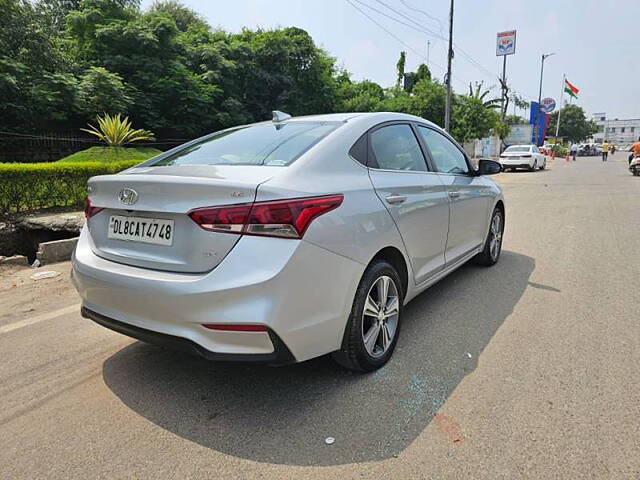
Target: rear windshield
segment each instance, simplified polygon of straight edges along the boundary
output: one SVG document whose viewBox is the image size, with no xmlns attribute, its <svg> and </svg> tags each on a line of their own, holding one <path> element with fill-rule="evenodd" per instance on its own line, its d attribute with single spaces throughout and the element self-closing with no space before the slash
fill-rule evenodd
<svg viewBox="0 0 640 480">
<path fill-rule="evenodd" d="M 531 147 L 527 146 L 510 146 L 504 151 L 507 152 L 530 152 Z"/>
<path fill-rule="evenodd" d="M 298 122 L 293 122 L 280 124 L 268 123 L 236 128 L 224 131 L 202 140 L 171 155 L 146 166 L 191 165 L 258 165 L 285 166 L 289 165 L 312 146 L 339 126 L 340 122 Z"/>
</svg>

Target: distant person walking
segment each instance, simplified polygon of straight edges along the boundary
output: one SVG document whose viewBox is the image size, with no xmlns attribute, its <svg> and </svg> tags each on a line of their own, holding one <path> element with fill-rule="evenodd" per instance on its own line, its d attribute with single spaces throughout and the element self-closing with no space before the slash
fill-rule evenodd
<svg viewBox="0 0 640 480">
<path fill-rule="evenodd" d="M 576 158 L 578 150 L 578 146 L 576 143 L 572 143 L 571 147 L 570 148 L 571 155 L 574 162 L 576 161 Z"/>
<path fill-rule="evenodd" d="M 616 148 L 615 144 L 611 144 L 610 146 L 610 150 L 612 157 L 615 154 Z"/>
<path fill-rule="evenodd" d="M 608 160 L 608 156 L 610 145 L 605 141 L 601 146 L 602 161 L 605 162 Z"/>
</svg>

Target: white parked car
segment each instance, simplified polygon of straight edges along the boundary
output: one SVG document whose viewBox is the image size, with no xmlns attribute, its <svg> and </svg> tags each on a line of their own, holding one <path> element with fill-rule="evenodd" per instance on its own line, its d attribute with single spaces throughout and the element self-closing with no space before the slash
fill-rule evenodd
<svg viewBox="0 0 640 480">
<path fill-rule="evenodd" d="M 275 111 L 273 121 L 226 129 L 188 143 L 123 172 L 91 178 L 85 212 L 87 219 L 73 257 L 73 281 L 82 298 L 82 315 L 106 327 L 141 340 L 187 350 L 213 360 L 262 361 L 277 364 L 302 361 L 332 352 L 339 363 L 354 370 L 374 370 L 388 361 L 399 337 L 404 304 L 470 259 L 488 267 L 499 260 L 506 211 L 500 186 L 484 175 L 500 172 L 499 163 L 483 159 L 476 170 L 458 144 L 439 127 L 419 117 L 393 113 L 350 113 L 293 118 Z"/>
<path fill-rule="evenodd" d="M 532 171 L 539 169 L 544 170 L 546 167 L 546 156 L 540 152 L 539 148 L 535 145 L 513 145 L 508 147 L 500 156 L 499 161 L 505 171 L 508 169 L 514 170 L 518 168 L 526 168 Z"/>
</svg>

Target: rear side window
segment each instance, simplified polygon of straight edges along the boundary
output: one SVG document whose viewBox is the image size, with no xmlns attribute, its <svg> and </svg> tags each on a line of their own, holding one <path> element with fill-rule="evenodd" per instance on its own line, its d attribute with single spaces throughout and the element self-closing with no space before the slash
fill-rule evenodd
<svg viewBox="0 0 640 480">
<path fill-rule="evenodd" d="M 365 134 L 350 148 L 349 154 L 360 163 L 366 166 L 367 164 L 367 135 Z"/>
<path fill-rule="evenodd" d="M 370 145 L 372 157 L 370 167 L 390 170 L 411 171 L 427 171 L 426 163 L 418 142 L 410 126 L 406 124 L 397 124 L 382 127 L 374 131 L 370 135 Z"/>
<path fill-rule="evenodd" d="M 268 123 L 232 129 L 220 133 L 196 143 L 147 166 L 188 165 L 258 165 L 285 166 L 289 165 L 311 147 L 339 126 L 341 122 L 290 122 L 281 124 Z"/>
</svg>

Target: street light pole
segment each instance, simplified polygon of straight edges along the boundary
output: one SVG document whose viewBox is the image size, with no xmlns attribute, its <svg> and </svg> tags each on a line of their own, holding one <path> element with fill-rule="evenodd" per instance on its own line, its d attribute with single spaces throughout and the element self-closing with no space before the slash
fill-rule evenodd
<svg viewBox="0 0 640 480">
<path fill-rule="evenodd" d="M 544 63 L 546 59 L 547 58 L 555 54 L 556 53 L 551 53 L 547 54 L 542 54 L 541 59 L 541 66 L 540 81 L 539 90 L 538 103 L 539 105 L 541 101 L 542 89 L 543 81 Z"/>
<path fill-rule="evenodd" d="M 449 36 L 448 55 L 447 78 L 446 103 L 445 110 L 445 130 L 449 132 L 450 123 L 451 99 L 451 73 L 452 69 L 453 47 L 452 37 L 453 35 L 453 26 L 454 4 L 454 0 L 451 0 L 450 4 L 449 27 Z"/>
<path fill-rule="evenodd" d="M 543 77 L 544 67 L 544 63 L 546 59 L 547 58 L 555 54 L 556 53 L 549 53 L 547 54 L 542 54 L 541 59 L 541 65 L 540 82 L 539 86 L 538 107 L 538 115 L 540 111 L 540 106 L 542 93 Z M 538 142 L 540 133 L 538 128 L 536 132 L 536 139 Z"/>
</svg>

